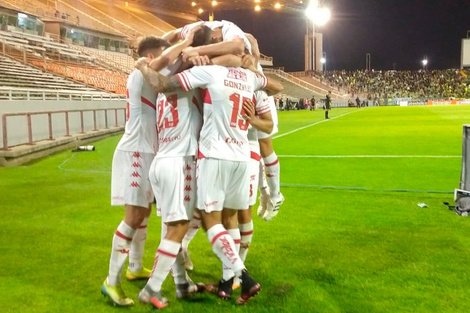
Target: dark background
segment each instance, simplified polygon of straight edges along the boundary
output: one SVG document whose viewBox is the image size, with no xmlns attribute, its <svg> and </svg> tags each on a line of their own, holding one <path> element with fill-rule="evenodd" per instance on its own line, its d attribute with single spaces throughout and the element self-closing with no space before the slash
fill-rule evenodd
<svg viewBox="0 0 470 313">
<path fill-rule="evenodd" d="M 422 61 L 426 55 L 428 61 L 427 70 L 437 69 L 460 68 L 461 52 L 461 42 L 470 28 L 470 0 L 351 0 L 332 0 L 326 2 L 332 13 L 330 21 L 323 27 L 317 27 L 317 31 L 323 33 L 323 49 L 326 54 L 327 70 L 345 70 L 365 69 L 366 52 L 371 54 L 371 68 L 378 70 L 417 70 L 422 68 Z M 232 21 L 245 31 L 253 34 L 258 40 L 262 53 L 274 57 L 274 66 L 284 66 L 287 71 L 304 71 L 304 39 L 306 24 L 304 14 L 290 14 L 269 10 L 256 12 L 251 11 L 215 11 L 215 19 Z M 200 18 L 207 20 L 207 15 Z"/>
</svg>

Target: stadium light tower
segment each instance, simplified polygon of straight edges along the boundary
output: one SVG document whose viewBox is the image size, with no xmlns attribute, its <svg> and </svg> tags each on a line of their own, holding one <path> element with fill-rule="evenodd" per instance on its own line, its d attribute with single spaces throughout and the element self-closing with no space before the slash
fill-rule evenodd
<svg viewBox="0 0 470 313">
<path fill-rule="evenodd" d="M 425 72 L 426 68 L 426 67 L 428 63 L 427 57 L 425 57 L 422 61 L 423 69 Z"/>
<path fill-rule="evenodd" d="M 322 65 L 323 72 L 327 71 L 326 70 L 326 52 L 323 52 L 323 55 L 321 59 L 320 60 L 320 61 Z"/>
<path fill-rule="evenodd" d="M 305 51 L 305 71 L 314 71 L 319 70 L 323 67 L 321 61 L 323 46 L 323 39 L 321 33 L 316 32 L 315 26 L 322 26 L 326 24 L 331 17 L 331 13 L 329 9 L 321 5 L 318 0 L 310 0 L 308 7 L 305 11 L 306 19 Z"/>
</svg>

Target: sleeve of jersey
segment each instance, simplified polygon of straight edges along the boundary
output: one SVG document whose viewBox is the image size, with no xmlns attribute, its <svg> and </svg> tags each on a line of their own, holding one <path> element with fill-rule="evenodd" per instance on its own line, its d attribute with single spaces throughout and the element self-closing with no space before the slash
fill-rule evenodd
<svg viewBox="0 0 470 313">
<path fill-rule="evenodd" d="M 257 115 L 261 115 L 270 111 L 269 100 L 268 95 L 263 91 L 257 91 L 256 94 L 256 101 L 255 110 Z"/>
<path fill-rule="evenodd" d="M 194 67 L 189 70 L 184 71 L 176 75 L 177 79 L 178 79 L 181 86 L 184 91 L 194 90 L 195 88 L 204 87 L 212 80 L 212 75 L 210 74 L 207 66 L 197 66 L 199 67 Z"/>
<path fill-rule="evenodd" d="M 267 77 L 263 76 L 264 75 L 255 74 L 255 90 L 258 90 L 266 88 L 268 81 Z"/>
</svg>

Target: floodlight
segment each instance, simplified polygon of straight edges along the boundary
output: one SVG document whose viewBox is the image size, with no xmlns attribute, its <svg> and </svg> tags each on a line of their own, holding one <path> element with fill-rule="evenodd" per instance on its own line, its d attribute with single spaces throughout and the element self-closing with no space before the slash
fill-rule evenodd
<svg viewBox="0 0 470 313">
<path fill-rule="evenodd" d="M 280 9 L 281 7 L 281 5 L 278 1 L 276 4 L 275 2 L 274 8 L 276 9 Z"/>
<path fill-rule="evenodd" d="M 261 9 L 260 5 L 256 5 L 255 7 L 255 11 L 257 11 L 257 12 L 261 10 Z"/>
<path fill-rule="evenodd" d="M 198 13 L 201 14 L 204 12 L 202 8 L 199 8 Z"/>
<path fill-rule="evenodd" d="M 428 64 L 428 60 L 427 59 L 423 59 L 422 62 L 423 66 L 426 66 Z"/>
<path fill-rule="evenodd" d="M 218 2 L 217 4 L 217 1 L 213 0 L 215 1 L 212 1 L 212 6 L 217 6 Z"/>
<path fill-rule="evenodd" d="M 324 64 L 326 63 L 326 58 L 324 57 L 323 56 L 320 60 L 321 63 Z"/>
<path fill-rule="evenodd" d="M 314 24 L 318 26 L 322 26 L 326 24 L 329 20 L 331 16 L 331 11 L 327 8 L 320 8 L 315 5 L 310 4 L 307 8 L 305 12 L 307 16 Z"/>
<path fill-rule="evenodd" d="M 192 7 L 196 6 L 197 4 L 197 3 L 193 1 L 194 2 L 191 2 Z"/>
</svg>

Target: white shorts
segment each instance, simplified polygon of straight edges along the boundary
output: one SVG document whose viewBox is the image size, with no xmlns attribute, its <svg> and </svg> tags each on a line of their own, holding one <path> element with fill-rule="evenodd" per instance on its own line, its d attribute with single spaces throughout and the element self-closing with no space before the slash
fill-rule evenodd
<svg viewBox="0 0 470 313">
<path fill-rule="evenodd" d="M 148 177 L 149 169 L 154 156 L 153 154 L 116 150 L 113 157 L 112 167 L 111 190 L 111 205 L 115 206 L 130 205 L 138 206 L 147 208 L 153 201 L 154 196 L 152 190 Z"/>
<path fill-rule="evenodd" d="M 274 99 L 271 95 L 269 98 L 268 104 L 269 102 L 270 110 L 271 114 L 273 123 L 273 129 L 271 133 L 267 133 L 259 131 L 258 132 L 258 139 L 264 139 L 268 138 L 272 136 L 278 132 L 278 117 L 276 107 L 274 100 Z"/>
<path fill-rule="evenodd" d="M 198 159 L 197 174 L 197 206 L 200 210 L 204 210 L 208 213 L 215 211 L 222 211 L 223 208 L 242 210 L 248 209 L 249 191 L 249 162 L 244 162 L 223 160 L 207 158 Z"/>
<path fill-rule="evenodd" d="M 249 206 L 253 206 L 256 203 L 257 199 L 257 194 L 259 182 L 259 167 L 261 156 L 255 152 L 251 152 L 251 158 L 249 162 L 250 187 L 249 190 Z"/>
<path fill-rule="evenodd" d="M 155 158 L 152 163 L 150 169 L 149 177 L 157 202 L 157 215 L 162 217 L 162 221 L 166 223 L 184 220 L 190 221 L 192 218 L 196 202 L 196 178 L 195 180 L 196 164 L 194 158 L 190 156 L 188 157 L 175 157 Z"/>
</svg>

